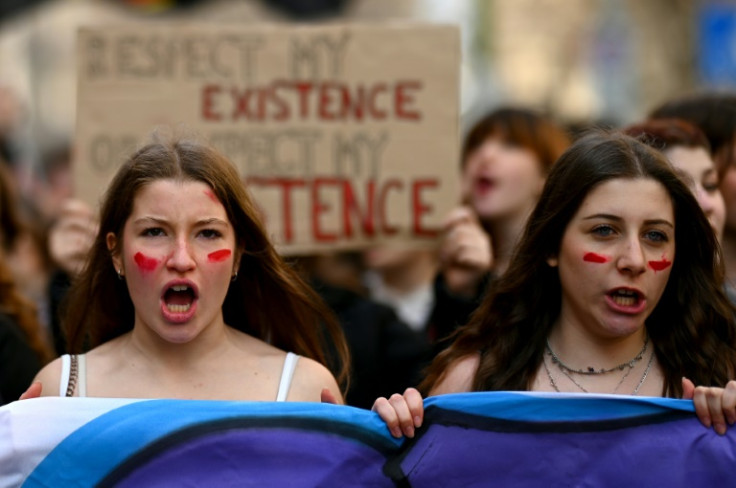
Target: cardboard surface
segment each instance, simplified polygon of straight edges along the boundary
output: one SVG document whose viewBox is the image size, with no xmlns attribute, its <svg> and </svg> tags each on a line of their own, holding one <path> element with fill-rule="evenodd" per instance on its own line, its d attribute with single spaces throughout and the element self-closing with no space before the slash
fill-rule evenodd
<svg viewBox="0 0 736 488">
<path fill-rule="evenodd" d="M 75 178 L 77 196 L 96 206 L 111 177 L 126 155 L 147 141 L 156 126 L 173 127 L 175 131 L 197 133 L 223 151 L 238 168 L 263 212 L 272 238 L 283 253 L 294 254 L 339 248 L 357 248 L 372 242 L 432 240 L 447 212 L 458 203 L 459 105 L 459 32 L 455 26 L 427 25 L 400 25 L 247 26 L 173 23 L 90 27 L 79 30 L 78 103 Z"/>
</svg>

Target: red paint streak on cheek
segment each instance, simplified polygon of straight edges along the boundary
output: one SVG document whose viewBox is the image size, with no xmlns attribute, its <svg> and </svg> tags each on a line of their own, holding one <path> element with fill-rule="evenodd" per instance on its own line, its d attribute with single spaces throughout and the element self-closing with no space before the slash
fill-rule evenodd
<svg viewBox="0 0 736 488">
<path fill-rule="evenodd" d="M 153 258 L 148 257 L 143 254 L 139 252 L 134 255 L 134 259 L 136 263 L 142 271 L 147 272 L 152 271 L 159 265 L 159 261 Z"/>
<path fill-rule="evenodd" d="M 610 259 L 609 257 L 601 255 L 596 253 L 591 252 L 587 252 L 583 257 L 583 260 L 587 262 L 598 263 L 605 263 L 609 261 Z"/>
<path fill-rule="evenodd" d="M 223 261 L 231 256 L 232 251 L 228 249 L 223 249 L 208 254 L 208 260 L 211 262 L 219 262 Z"/>
<path fill-rule="evenodd" d="M 671 266 L 672 262 L 668 260 L 663 256 L 662 255 L 662 259 L 658 261 L 649 261 L 648 263 L 650 268 L 655 271 L 661 271 Z"/>
<path fill-rule="evenodd" d="M 210 198 L 213 202 L 218 203 L 220 203 L 219 200 L 213 192 L 209 190 L 205 190 L 204 192 L 206 196 Z"/>
</svg>

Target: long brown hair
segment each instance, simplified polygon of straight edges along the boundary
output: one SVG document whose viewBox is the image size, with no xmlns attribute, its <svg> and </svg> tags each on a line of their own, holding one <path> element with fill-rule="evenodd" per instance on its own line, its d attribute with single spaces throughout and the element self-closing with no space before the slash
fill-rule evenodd
<svg viewBox="0 0 736 488">
<path fill-rule="evenodd" d="M 126 221 L 131 213 L 135 197 L 144 186 L 161 179 L 198 181 L 209 185 L 225 209 L 236 234 L 237 247 L 242 254 L 236 280 L 231 283 L 222 307 L 225 323 L 275 346 L 317 360 L 331 369 L 341 385 L 345 385 L 349 363 L 347 346 L 340 327 L 333 315 L 319 297 L 280 257 L 267 237 L 257 209 L 253 203 L 235 168 L 227 158 L 209 145 L 191 139 L 156 140 L 141 148 L 126 160 L 113 179 L 105 195 L 100 214 L 100 228 L 85 268 L 71 289 L 65 308 L 64 327 L 71 352 L 81 352 L 133 330 L 134 308 L 125 282 L 117 278 L 106 243 L 106 236 L 110 231 L 120 238 Z"/>
<path fill-rule="evenodd" d="M 682 396 L 681 379 L 685 375 L 699 385 L 723 385 L 736 374 L 736 329 L 734 323 L 734 310 L 724 292 L 724 270 L 716 237 L 691 192 L 675 173 L 661 153 L 632 138 L 619 133 L 596 132 L 579 139 L 553 166 L 539 202 L 531 216 L 521 242 L 508 270 L 497 282 L 466 326 L 459 330 L 451 347 L 436 358 L 420 388 L 426 392 L 441 379 L 449 366 L 464 356 L 480 353 L 480 364 L 473 380 L 473 390 L 528 390 L 543 359 L 546 338 L 560 314 L 561 286 L 557 269 L 547 265 L 547 257 L 557 255 L 564 231 L 585 198 L 597 185 L 615 178 L 649 178 L 661 183 L 671 197 L 675 216 L 675 237 L 677 257 L 663 295 L 645 324 L 665 376 L 663 395 Z"/>
<path fill-rule="evenodd" d="M 37 309 L 31 301 L 21 294 L 17 286 L 12 272 L 3 259 L 0 259 L 0 312 L 11 318 L 23 334 L 29 346 L 35 353 L 40 365 L 44 365 L 52 359 L 53 355 L 42 334 L 41 325 L 37 317 Z"/>
</svg>

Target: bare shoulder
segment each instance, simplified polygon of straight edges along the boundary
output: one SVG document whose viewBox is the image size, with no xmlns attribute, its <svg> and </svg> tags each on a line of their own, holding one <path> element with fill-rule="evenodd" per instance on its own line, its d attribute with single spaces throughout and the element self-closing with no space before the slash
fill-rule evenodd
<svg viewBox="0 0 736 488">
<path fill-rule="evenodd" d="M 323 365 L 316 361 L 306 357 L 300 357 L 296 367 L 287 399 L 289 401 L 320 402 L 322 389 L 327 388 L 339 403 L 344 403 L 339 388 L 335 379 L 331 372 Z"/>
<path fill-rule="evenodd" d="M 474 353 L 462 357 L 451 363 L 438 382 L 434 385 L 429 393 L 430 396 L 452 393 L 468 392 L 472 390 L 473 381 L 480 362 L 480 353 Z"/>
<path fill-rule="evenodd" d="M 42 385 L 41 396 L 60 396 L 59 387 L 62 369 L 62 362 L 61 358 L 57 358 L 41 369 L 34 379 L 34 382 L 40 382 Z"/>
<path fill-rule="evenodd" d="M 336 381 L 331 372 L 320 363 L 304 356 L 300 356 L 297 362 L 287 396 L 287 401 L 308 402 L 320 402 L 322 389 L 328 388 L 338 403 L 343 403 L 342 397 Z M 258 358 L 258 367 L 267 372 L 267 377 L 277 385 L 282 372 L 287 353 L 283 350 L 265 342 L 260 339 L 233 329 L 232 336 L 241 351 L 247 351 L 245 357 Z"/>
</svg>

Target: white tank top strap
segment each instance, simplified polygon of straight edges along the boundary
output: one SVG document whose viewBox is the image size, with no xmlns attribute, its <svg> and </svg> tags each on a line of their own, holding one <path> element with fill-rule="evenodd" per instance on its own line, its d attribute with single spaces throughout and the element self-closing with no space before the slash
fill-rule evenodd
<svg viewBox="0 0 736 488">
<path fill-rule="evenodd" d="M 77 355 L 73 356 L 66 354 L 61 356 L 62 365 L 62 369 L 60 377 L 59 392 L 59 396 L 74 396 L 74 391 L 77 391 L 79 397 L 86 397 L 86 358 L 84 354 Z"/>
<path fill-rule="evenodd" d="M 79 397 L 86 397 L 86 355 L 81 353 L 78 357 L 78 379 L 77 384 Z"/>
<path fill-rule="evenodd" d="M 61 356 L 62 368 L 60 377 L 59 392 L 59 396 L 65 396 L 65 393 L 68 387 L 70 374 L 71 362 L 70 355 L 66 354 Z"/>
<path fill-rule="evenodd" d="M 291 352 L 288 352 L 285 359 L 279 385 L 276 401 L 281 402 L 285 401 L 289 391 L 293 376 L 299 357 L 301 357 Z"/>
</svg>

